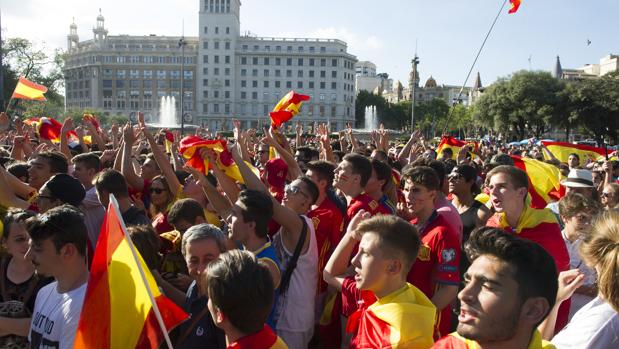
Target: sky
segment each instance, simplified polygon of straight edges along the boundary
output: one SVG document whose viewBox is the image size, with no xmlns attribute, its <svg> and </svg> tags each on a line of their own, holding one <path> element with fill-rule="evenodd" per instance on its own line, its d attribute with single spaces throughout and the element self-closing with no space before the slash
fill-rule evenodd
<svg viewBox="0 0 619 349">
<path fill-rule="evenodd" d="M 461 85 L 491 24 L 504 0 L 314 0 L 310 1 L 270 0 L 243 0 L 241 8 L 241 33 L 248 31 L 257 36 L 329 38 L 343 39 L 348 45 L 348 51 L 362 61 L 369 60 L 377 65 L 377 71 L 387 73 L 395 80 L 400 80 L 406 87 L 411 67 L 411 61 L 416 49 L 420 60 L 418 68 L 422 84 L 432 75 L 439 84 Z M 508 15 L 509 1 L 501 14 L 492 32 L 467 84 L 472 85 L 475 73 L 479 71 L 484 86 L 522 69 L 551 71 L 559 54 L 563 68 L 577 68 L 586 64 L 599 63 L 600 58 L 609 54 L 619 54 L 619 41 L 615 35 L 619 30 L 619 0 L 578 1 L 574 0 L 523 0 L 518 13 Z M 49 50 L 59 47 L 66 50 L 66 37 L 73 17 L 81 40 L 91 39 L 100 7 L 110 35 L 128 34 L 133 35 L 180 35 L 184 29 L 185 36 L 198 36 L 199 0 L 129 0 L 0 0 L 2 38 L 24 37 Z"/>
</svg>

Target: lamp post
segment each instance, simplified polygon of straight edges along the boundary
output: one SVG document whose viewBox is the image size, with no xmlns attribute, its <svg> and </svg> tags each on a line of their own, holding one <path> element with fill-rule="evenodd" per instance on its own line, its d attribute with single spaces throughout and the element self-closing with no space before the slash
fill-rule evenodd
<svg viewBox="0 0 619 349">
<path fill-rule="evenodd" d="M 418 57 L 416 53 L 415 54 L 414 59 L 411 61 L 413 69 L 412 75 L 411 98 L 411 133 L 414 132 L 414 119 L 415 99 L 415 82 L 417 78 L 417 66 L 420 62 Z"/>
<path fill-rule="evenodd" d="M 180 108 L 181 130 L 181 136 L 184 135 L 184 59 L 185 55 L 184 54 L 184 50 L 186 43 L 186 41 L 183 35 L 179 41 L 178 45 L 181 49 L 181 64 L 180 97 Z"/>
</svg>

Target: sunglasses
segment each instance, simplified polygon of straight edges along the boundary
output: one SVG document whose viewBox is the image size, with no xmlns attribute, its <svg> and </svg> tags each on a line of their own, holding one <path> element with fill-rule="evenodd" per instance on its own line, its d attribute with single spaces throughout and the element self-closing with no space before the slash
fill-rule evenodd
<svg viewBox="0 0 619 349">
<path fill-rule="evenodd" d="M 150 188 L 149 192 L 152 193 L 160 194 L 164 192 L 165 190 L 166 189 L 156 188 Z"/>
<path fill-rule="evenodd" d="M 286 185 L 285 190 L 286 194 L 290 195 L 293 194 L 301 194 L 305 197 L 309 199 L 309 195 L 303 192 L 299 186 L 291 185 Z"/>
<path fill-rule="evenodd" d="M 463 178 L 463 175 L 459 174 L 452 174 L 448 176 L 448 179 L 451 180 L 458 180 Z"/>
<path fill-rule="evenodd" d="M 609 198 L 613 195 L 611 193 L 603 192 L 600 195 L 600 197 L 605 198 Z"/>
</svg>

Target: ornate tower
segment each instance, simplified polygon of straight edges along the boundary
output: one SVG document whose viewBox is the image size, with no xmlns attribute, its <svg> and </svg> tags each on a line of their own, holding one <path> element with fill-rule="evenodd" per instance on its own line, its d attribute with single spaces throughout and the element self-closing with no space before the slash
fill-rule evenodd
<svg viewBox="0 0 619 349">
<path fill-rule="evenodd" d="M 99 14 L 97 17 L 97 23 L 96 28 L 93 28 L 94 37 L 95 41 L 98 45 L 102 45 L 105 40 L 107 37 L 108 31 L 104 26 L 104 22 L 105 20 L 101 13 L 101 9 L 99 9 Z"/>
<path fill-rule="evenodd" d="M 67 51 L 71 51 L 78 48 L 79 40 L 79 38 L 77 32 L 77 26 L 73 18 L 73 22 L 70 26 L 70 32 L 68 36 L 67 37 Z"/>
<path fill-rule="evenodd" d="M 557 57 L 554 69 L 552 72 L 552 76 L 557 79 L 561 79 L 563 76 L 562 66 L 561 65 L 559 56 L 557 54 Z"/>
</svg>

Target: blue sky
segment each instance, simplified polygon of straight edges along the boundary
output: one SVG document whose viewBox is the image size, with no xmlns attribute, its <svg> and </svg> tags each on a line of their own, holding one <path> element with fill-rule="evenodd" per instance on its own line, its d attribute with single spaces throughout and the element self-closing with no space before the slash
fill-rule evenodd
<svg viewBox="0 0 619 349">
<path fill-rule="evenodd" d="M 244 0 L 241 9 L 241 31 L 248 30 L 259 36 L 281 36 L 339 38 L 348 42 L 348 50 L 360 60 L 369 60 L 375 63 L 379 72 L 385 72 L 406 85 L 416 39 L 421 62 L 419 69 L 422 83 L 431 75 L 441 84 L 461 85 L 484 37 L 503 0 L 387 0 L 379 1 L 357 0 L 320 0 L 306 1 L 262 0 Z M 519 69 L 528 69 L 530 56 L 532 70 L 551 70 L 558 53 L 564 68 L 575 68 L 590 63 L 599 63 L 600 58 L 610 53 L 619 54 L 617 35 L 619 31 L 619 0 L 576 1 L 572 0 L 524 0 L 517 14 L 507 15 L 508 4 L 499 19 L 474 71 L 480 71 L 484 86 Z M 88 1 L 78 0 L 1 0 L 3 38 L 19 36 L 27 38 L 50 49 L 57 47 L 65 48 L 69 24 L 74 16 L 81 40 L 92 38 L 92 28 L 101 6 L 110 35 L 125 34 L 142 35 L 154 33 L 160 35 L 179 35 L 184 18 L 186 36 L 198 36 L 198 0 L 163 1 L 159 0 L 105 0 Z"/>
</svg>

